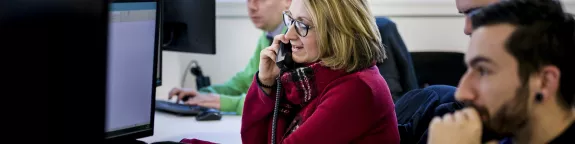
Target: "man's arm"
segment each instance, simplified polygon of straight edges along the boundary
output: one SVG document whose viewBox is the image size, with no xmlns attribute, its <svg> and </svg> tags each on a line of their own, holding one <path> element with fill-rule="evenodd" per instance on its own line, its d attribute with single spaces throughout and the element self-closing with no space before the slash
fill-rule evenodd
<svg viewBox="0 0 575 144">
<path fill-rule="evenodd" d="M 259 38 L 257 46 L 253 53 L 254 53 L 250 59 L 248 64 L 243 70 L 239 72 L 233 77 L 225 83 L 218 85 L 214 85 L 200 89 L 200 92 L 204 92 L 215 93 L 220 95 L 220 111 L 231 112 L 235 112 L 239 115 L 243 114 L 242 113 L 243 105 L 245 96 L 252 82 L 255 73 L 259 67 L 259 56 L 261 51 L 266 45 L 262 44 L 262 41 L 265 41 L 265 35 L 261 35 L 263 36 Z"/>
<path fill-rule="evenodd" d="M 234 112 L 238 115 L 242 115 L 245 98 L 246 94 L 236 95 L 224 95 L 220 94 L 220 111 L 229 112 Z"/>
<path fill-rule="evenodd" d="M 259 48 L 256 48 L 254 53 L 250 59 L 248 64 L 243 70 L 239 72 L 229 80 L 226 83 L 218 85 L 214 85 L 204 88 L 200 89 L 201 92 L 207 92 L 216 93 L 224 95 L 235 96 L 239 96 L 246 93 L 249 87 L 252 82 L 252 79 L 255 73 L 258 69 L 259 63 L 259 54 L 261 50 L 260 46 L 257 47 Z"/>
<path fill-rule="evenodd" d="M 242 113 L 244 98 L 247 91 L 252 80 L 254 74 L 253 69 L 258 69 L 259 59 L 254 55 L 250 60 L 249 64 L 245 67 L 243 71 L 239 72 L 227 82 L 223 84 L 219 85 L 214 85 L 200 89 L 200 92 L 206 92 L 219 94 L 220 98 L 220 111 L 229 112 L 236 112 L 236 114 L 241 115 Z"/>
</svg>

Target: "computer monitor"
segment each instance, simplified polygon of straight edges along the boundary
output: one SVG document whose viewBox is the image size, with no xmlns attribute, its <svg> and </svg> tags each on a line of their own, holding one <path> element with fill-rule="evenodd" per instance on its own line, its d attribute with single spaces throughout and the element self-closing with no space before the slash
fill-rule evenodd
<svg viewBox="0 0 575 144">
<path fill-rule="evenodd" d="M 34 114 L 26 112 L 18 108 L 4 111 L 5 126 L 14 126 L 30 137 L 19 139 L 20 142 L 41 143 L 51 141 L 55 143 L 83 143 L 88 142 L 102 144 L 104 135 L 103 131 L 105 111 L 105 75 L 106 61 L 108 4 L 107 0 L 42 0 L 38 1 L 22 0 L 2 0 L 0 4 L 0 43 L 4 49 L 3 53 L 9 55 L 20 56 L 16 59 L 26 59 L 49 63 L 48 69 L 41 65 L 32 67 L 28 64 L 10 60 L 4 61 L 4 70 L 11 70 L 5 76 L 5 82 L 12 85 L 4 88 L 4 92 L 21 90 L 46 91 L 42 92 L 40 100 L 35 99 L 31 106 L 38 108 L 43 112 Z M 37 81 L 39 86 L 33 86 L 36 88 L 21 88 L 16 85 L 26 85 L 39 75 L 38 70 L 45 74 L 49 73 L 50 80 Z M 8 139 L 18 138 L 16 133 L 2 136 Z M 49 140 L 37 137 L 50 137 Z M 5 96 L 5 103 L 13 103 L 8 101 Z M 49 116 L 40 116 L 47 113 Z"/>
<path fill-rule="evenodd" d="M 216 44 L 215 35 L 216 31 L 215 24 L 215 10 L 216 0 L 163 0 L 161 5 L 162 33 L 161 41 L 163 50 L 171 51 L 195 53 L 206 54 L 216 54 Z"/>
<path fill-rule="evenodd" d="M 106 89 L 106 125 L 105 127 L 106 139 L 110 141 L 119 140 L 132 140 L 153 135 L 154 119 L 154 109 L 158 46 L 157 40 L 158 32 L 157 24 L 158 6 L 156 0 L 114 0 L 110 6 L 110 16 L 108 40 L 107 76 Z"/>
</svg>

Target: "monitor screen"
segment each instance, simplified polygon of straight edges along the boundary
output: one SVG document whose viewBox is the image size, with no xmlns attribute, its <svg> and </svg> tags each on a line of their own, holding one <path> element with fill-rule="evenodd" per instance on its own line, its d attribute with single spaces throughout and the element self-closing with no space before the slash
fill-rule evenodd
<svg viewBox="0 0 575 144">
<path fill-rule="evenodd" d="M 153 103 L 155 96 L 157 53 L 157 11 L 157 3 L 153 0 L 125 0 L 111 2 L 110 11 L 108 54 L 107 86 L 106 121 L 106 139 L 126 137 L 135 138 L 143 137 L 152 135 L 153 131 Z"/>
</svg>

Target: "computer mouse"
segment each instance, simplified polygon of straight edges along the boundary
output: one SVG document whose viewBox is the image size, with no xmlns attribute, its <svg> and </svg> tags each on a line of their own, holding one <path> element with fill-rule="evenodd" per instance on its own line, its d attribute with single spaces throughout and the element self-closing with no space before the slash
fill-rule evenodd
<svg viewBox="0 0 575 144">
<path fill-rule="evenodd" d="M 222 116 L 220 112 L 220 111 L 213 109 L 209 109 L 207 110 L 202 112 L 196 116 L 196 120 L 199 121 L 208 121 L 217 120 L 221 120 Z"/>
</svg>

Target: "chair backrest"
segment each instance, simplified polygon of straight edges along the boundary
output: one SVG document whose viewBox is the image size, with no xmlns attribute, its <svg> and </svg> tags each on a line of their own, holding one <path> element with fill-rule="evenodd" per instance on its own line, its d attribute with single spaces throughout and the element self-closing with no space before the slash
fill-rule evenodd
<svg viewBox="0 0 575 144">
<path fill-rule="evenodd" d="M 440 84 L 444 85 L 457 86 L 461 78 L 467 69 L 466 65 L 464 63 L 464 54 L 457 52 L 411 52 L 411 55 L 413 62 L 419 86 L 424 87 L 430 85 L 435 85 Z"/>
</svg>

